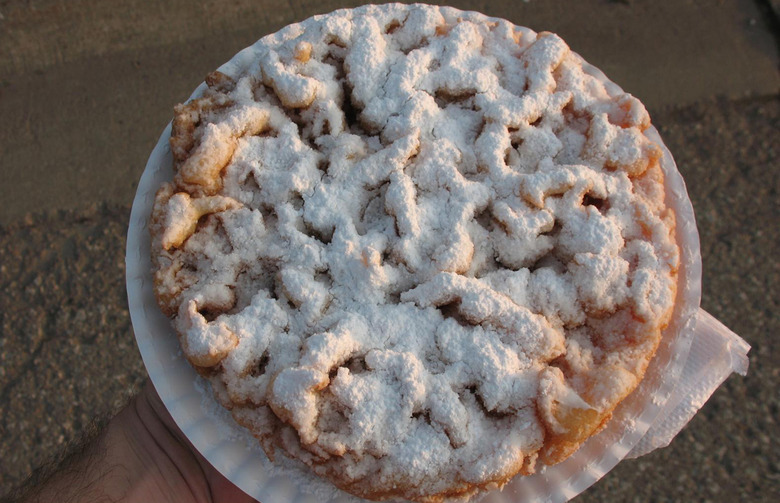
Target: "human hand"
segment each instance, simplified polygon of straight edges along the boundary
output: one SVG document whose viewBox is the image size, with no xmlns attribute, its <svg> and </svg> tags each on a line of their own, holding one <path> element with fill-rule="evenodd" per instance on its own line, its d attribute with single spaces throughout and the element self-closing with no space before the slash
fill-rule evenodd
<svg viewBox="0 0 780 503">
<path fill-rule="evenodd" d="M 56 469 L 46 481 L 29 489 L 22 502 L 66 502 L 80 503 L 109 501 L 127 503 L 247 503 L 256 502 L 218 472 L 192 445 L 174 422 L 151 383 L 147 382 L 140 393 L 115 417 L 99 435 Z"/>
<path fill-rule="evenodd" d="M 228 480 L 207 461 L 194 447 L 178 427 L 161 400 L 150 380 L 148 381 L 131 405 L 135 407 L 135 415 L 145 428 L 149 438 L 141 431 L 137 437 L 140 442 L 146 443 L 146 450 L 164 461 L 163 454 L 172 462 L 187 487 L 195 498 L 186 497 L 186 491 L 177 493 L 168 501 L 177 502 L 205 501 L 216 503 L 251 503 L 257 501 L 246 494 Z M 172 481 L 179 485 L 180 481 L 174 480 L 176 474 L 171 472 L 166 480 L 170 486 Z M 154 440 L 154 445 L 148 440 Z"/>
</svg>

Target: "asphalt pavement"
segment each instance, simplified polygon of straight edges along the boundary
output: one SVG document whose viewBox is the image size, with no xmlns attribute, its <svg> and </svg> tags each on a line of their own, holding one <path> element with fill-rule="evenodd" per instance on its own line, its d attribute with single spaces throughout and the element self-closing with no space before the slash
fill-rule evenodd
<svg viewBox="0 0 780 503">
<path fill-rule="evenodd" d="M 149 154 L 177 102 L 185 100 L 205 75 L 245 46 L 291 22 L 359 2 L 290 0 L 281 4 L 263 0 L 204 1 L 170 0 L 0 0 L 0 277 L 0 496 L 83 432 L 94 418 L 112 415 L 147 378 L 132 333 L 124 284 L 125 235 L 134 191 Z M 668 501 L 777 501 L 780 493 L 780 367 L 778 305 L 780 222 L 780 74 L 778 2 L 753 0 L 579 1 L 550 0 L 452 1 L 451 5 L 509 19 L 518 24 L 559 33 L 572 48 L 645 103 L 687 182 L 701 236 L 704 270 L 702 306 L 752 345 L 748 376 L 729 378 L 671 445 L 639 459 L 624 462 L 576 500 L 581 502 Z"/>
</svg>

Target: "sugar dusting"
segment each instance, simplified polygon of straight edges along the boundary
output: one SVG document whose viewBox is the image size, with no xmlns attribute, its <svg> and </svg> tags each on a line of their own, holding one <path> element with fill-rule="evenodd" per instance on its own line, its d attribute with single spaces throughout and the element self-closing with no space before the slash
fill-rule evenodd
<svg viewBox="0 0 780 503">
<path fill-rule="evenodd" d="M 641 104 L 627 95 L 612 100 L 556 35 L 529 36 L 508 23 L 445 9 L 393 5 L 341 12 L 308 21 L 305 30 L 267 39 L 255 66 L 226 89 L 215 89 L 224 108 L 203 108 L 188 154 L 178 168 L 176 185 L 155 204 L 162 228 L 156 292 L 179 306 L 176 321 L 189 361 L 219 370 L 212 380 L 216 397 L 271 450 L 283 449 L 334 481 L 367 496 L 397 490 L 411 497 L 472 489 L 532 468 L 538 452 L 557 435 L 564 437 L 583 423 L 568 412 L 590 410 L 604 414 L 637 383 L 673 298 L 676 252 L 658 184 L 657 147 L 641 133 L 650 122 Z"/>
</svg>

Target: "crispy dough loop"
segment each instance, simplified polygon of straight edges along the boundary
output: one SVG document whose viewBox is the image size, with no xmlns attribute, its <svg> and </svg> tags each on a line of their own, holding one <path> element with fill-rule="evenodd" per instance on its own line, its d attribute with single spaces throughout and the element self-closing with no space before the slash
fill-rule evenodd
<svg viewBox="0 0 780 503">
<path fill-rule="evenodd" d="M 203 97 L 197 98 L 187 103 L 176 105 L 174 109 L 174 118 L 172 122 L 172 130 L 170 144 L 175 163 L 174 168 L 177 169 L 187 158 L 198 140 L 195 136 L 196 128 L 204 119 L 233 105 L 234 101 L 227 94 L 235 88 L 235 79 L 219 71 L 214 71 L 205 78 L 208 88 Z"/>
<path fill-rule="evenodd" d="M 228 93 L 234 89 L 236 85 L 236 81 L 231 77 L 220 71 L 215 71 L 208 74 L 205 80 L 208 87 L 212 90 L 222 93 Z"/>
<path fill-rule="evenodd" d="M 258 135 L 267 129 L 269 117 L 269 112 L 265 107 L 255 106 L 241 109 L 227 114 L 223 121 L 216 123 L 208 123 L 203 128 L 200 143 L 180 166 L 176 176 L 176 183 L 196 195 L 214 195 L 222 186 L 221 174 L 232 157 L 240 137 Z"/>
<path fill-rule="evenodd" d="M 176 320 L 176 327 L 180 335 L 180 341 L 189 361 L 199 367 L 209 368 L 216 365 L 229 354 L 232 349 L 238 344 L 238 338 L 224 323 L 219 321 L 210 324 L 198 310 L 203 306 L 199 306 L 200 299 L 192 299 L 182 304 Z M 210 342 L 205 349 L 202 341 L 206 337 Z"/>
<path fill-rule="evenodd" d="M 264 84 L 272 87 L 284 106 L 295 109 L 308 107 L 314 100 L 321 85 L 317 80 L 292 71 L 282 63 L 276 53 L 272 52 L 268 54 L 268 59 L 264 59 L 261 68 Z M 304 41 L 296 52 L 295 59 L 300 63 L 308 62 L 306 45 Z M 310 56 L 310 49 L 308 55 Z"/>
<path fill-rule="evenodd" d="M 223 93 L 210 93 L 184 104 L 175 105 L 171 137 L 169 141 L 174 159 L 174 167 L 176 171 L 188 157 L 198 141 L 195 136 L 196 128 L 208 114 L 218 112 L 227 108 L 233 104 L 233 100 Z"/>
<path fill-rule="evenodd" d="M 161 236 L 161 245 L 164 250 L 180 247 L 195 231 L 199 220 L 205 215 L 216 213 L 232 209 L 237 209 L 241 207 L 241 203 L 231 198 L 222 196 L 212 196 L 193 198 L 186 192 L 178 192 L 165 198 L 165 194 L 170 190 L 165 188 L 161 200 L 158 205 L 161 209 L 159 217 L 164 230 Z"/>
</svg>

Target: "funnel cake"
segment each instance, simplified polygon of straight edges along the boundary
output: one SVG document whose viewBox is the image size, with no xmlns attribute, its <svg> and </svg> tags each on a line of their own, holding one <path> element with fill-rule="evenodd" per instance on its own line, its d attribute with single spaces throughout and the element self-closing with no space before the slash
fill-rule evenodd
<svg viewBox="0 0 780 503">
<path fill-rule="evenodd" d="M 345 491 L 369 499 L 401 498 L 430 503 L 504 485 L 510 478 L 565 459 L 606 422 L 617 404 L 639 384 L 670 317 L 675 297 L 678 260 L 674 214 L 666 206 L 659 147 L 642 133 L 651 123 L 643 104 L 628 94 L 611 97 L 556 34 L 535 32 L 478 14 L 431 6 L 397 4 L 338 11 L 293 25 L 256 43 L 251 64 L 236 76 L 213 72 L 201 97 L 176 107 L 171 140 L 175 177 L 157 192 L 151 223 L 155 291 L 160 307 L 172 320 L 186 358 L 211 384 L 217 400 L 253 433 L 271 459 L 280 452 L 301 461 Z"/>
</svg>

